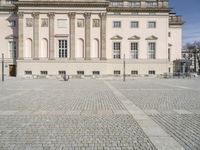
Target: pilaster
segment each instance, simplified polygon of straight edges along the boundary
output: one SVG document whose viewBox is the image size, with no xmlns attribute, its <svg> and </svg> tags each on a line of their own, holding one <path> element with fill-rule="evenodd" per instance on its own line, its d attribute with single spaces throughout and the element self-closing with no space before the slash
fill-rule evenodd
<svg viewBox="0 0 200 150">
<path fill-rule="evenodd" d="M 74 12 L 69 13 L 68 15 L 70 19 L 70 59 L 75 59 L 75 23 L 76 13 Z"/>
<path fill-rule="evenodd" d="M 32 14 L 33 18 L 33 42 L 32 55 L 33 59 L 39 59 L 39 13 L 34 13 Z"/>
<path fill-rule="evenodd" d="M 24 13 L 22 12 L 18 12 L 18 51 L 17 55 L 18 59 L 23 59 L 23 47 L 24 43 L 23 45 L 24 39 L 23 41 L 24 35 L 23 31 L 24 32 L 23 28 L 24 26 L 23 21 L 24 23 Z"/>
<path fill-rule="evenodd" d="M 91 50 L 90 52 L 91 46 L 91 13 L 84 13 L 85 21 L 85 60 L 89 60 L 91 56 L 90 57 Z"/>
<path fill-rule="evenodd" d="M 48 14 L 49 20 L 49 59 L 54 59 L 55 52 L 54 49 L 54 31 L 55 33 L 54 28 L 54 23 L 55 13 L 52 13 L 52 12 Z"/>
<path fill-rule="evenodd" d="M 106 26 L 107 14 L 106 13 L 102 13 L 99 15 L 101 19 L 101 33 L 100 38 L 101 36 L 100 42 L 101 40 L 100 47 L 100 58 L 101 60 L 105 60 L 106 58 Z"/>
</svg>

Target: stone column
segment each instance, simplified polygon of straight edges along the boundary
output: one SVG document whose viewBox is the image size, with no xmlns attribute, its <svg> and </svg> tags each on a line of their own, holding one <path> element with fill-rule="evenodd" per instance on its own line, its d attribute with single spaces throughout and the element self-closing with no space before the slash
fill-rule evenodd
<svg viewBox="0 0 200 150">
<path fill-rule="evenodd" d="M 72 12 L 68 14 L 70 19 L 70 59 L 75 59 L 75 23 L 76 13 L 74 12 Z"/>
<path fill-rule="evenodd" d="M 100 58 L 101 60 L 105 60 L 106 58 L 106 26 L 107 14 L 106 13 L 102 13 L 100 14 L 101 22 L 101 32 L 100 30 L 101 33 L 100 38 L 101 36 L 101 40 L 99 41 L 101 41 L 100 46 Z"/>
<path fill-rule="evenodd" d="M 55 54 L 54 45 L 54 23 L 55 13 L 50 13 L 48 14 L 49 20 L 49 59 L 54 59 Z"/>
<path fill-rule="evenodd" d="M 90 54 L 91 44 L 91 40 L 90 42 L 91 38 L 91 32 L 90 34 L 91 30 L 91 22 L 90 17 L 91 19 L 91 13 L 84 13 L 85 19 L 85 60 L 89 60 L 90 58 Z"/>
<path fill-rule="evenodd" d="M 24 39 L 24 32 L 23 34 L 24 30 L 23 32 L 24 23 L 23 25 L 24 21 L 24 16 L 23 12 L 19 12 L 18 15 L 18 55 L 17 53 L 18 59 L 23 59 L 23 47 L 24 43 L 22 42 L 24 42 L 23 37 Z"/>
<path fill-rule="evenodd" d="M 32 14 L 33 18 L 33 49 L 32 47 L 33 53 L 32 51 L 33 56 L 32 54 L 33 59 L 39 59 L 39 13 L 34 13 Z"/>
</svg>

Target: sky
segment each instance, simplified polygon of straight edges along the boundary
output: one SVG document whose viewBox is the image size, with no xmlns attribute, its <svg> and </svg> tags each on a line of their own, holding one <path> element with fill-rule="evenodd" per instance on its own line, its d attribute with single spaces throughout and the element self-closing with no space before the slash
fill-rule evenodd
<svg viewBox="0 0 200 150">
<path fill-rule="evenodd" d="M 177 15 L 181 15 L 182 16 L 185 23 L 183 26 L 183 45 L 185 45 L 187 43 L 196 41 L 200 41 L 200 0 L 169 0 L 169 4 L 172 9 L 173 7 L 173 13 L 174 11 Z"/>
</svg>

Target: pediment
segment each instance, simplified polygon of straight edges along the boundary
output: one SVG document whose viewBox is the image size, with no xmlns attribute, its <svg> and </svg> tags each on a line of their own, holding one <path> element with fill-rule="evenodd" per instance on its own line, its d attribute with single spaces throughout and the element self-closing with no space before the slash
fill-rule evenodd
<svg viewBox="0 0 200 150">
<path fill-rule="evenodd" d="M 9 35 L 4 38 L 6 39 L 17 39 L 18 37 L 13 35 Z"/>
<path fill-rule="evenodd" d="M 113 37 L 112 36 L 111 40 L 122 40 L 123 38 L 121 36 L 117 35 Z"/>
<path fill-rule="evenodd" d="M 155 40 L 159 39 L 155 36 L 153 35 L 151 36 L 145 39 L 148 40 Z"/>
<path fill-rule="evenodd" d="M 130 40 L 140 40 L 140 37 L 135 35 L 129 38 L 127 39 Z"/>
</svg>

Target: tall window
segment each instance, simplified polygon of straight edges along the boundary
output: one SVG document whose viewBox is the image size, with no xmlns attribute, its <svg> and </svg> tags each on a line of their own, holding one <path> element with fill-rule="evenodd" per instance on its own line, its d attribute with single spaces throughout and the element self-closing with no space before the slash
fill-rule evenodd
<svg viewBox="0 0 200 150">
<path fill-rule="evenodd" d="M 156 22 L 155 21 L 152 21 L 148 22 L 148 28 L 156 28 Z"/>
<path fill-rule="evenodd" d="M 139 28 L 139 22 L 137 21 L 131 21 L 131 28 Z"/>
<path fill-rule="evenodd" d="M 10 54 L 10 58 L 16 58 L 16 52 L 17 46 L 16 45 L 16 41 L 9 41 L 9 48 Z"/>
<path fill-rule="evenodd" d="M 113 23 L 113 27 L 116 28 L 121 28 L 121 21 L 114 21 Z"/>
<path fill-rule="evenodd" d="M 168 61 L 171 61 L 171 49 L 169 47 L 168 52 Z"/>
<path fill-rule="evenodd" d="M 59 57 L 62 58 L 67 58 L 67 51 L 68 47 L 67 44 L 67 40 L 59 40 Z"/>
<path fill-rule="evenodd" d="M 131 54 L 131 58 L 136 59 L 138 59 L 138 43 L 137 42 L 133 42 L 132 44 L 131 42 L 131 52 L 130 50 Z"/>
<path fill-rule="evenodd" d="M 148 58 L 151 59 L 155 59 L 156 55 L 156 43 L 154 42 L 149 42 L 148 45 Z"/>
<path fill-rule="evenodd" d="M 114 42 L 113 45 L 113 58 L 116 59 L 120 59 L 121 43 L 119 42 Z"/>
</svg>

